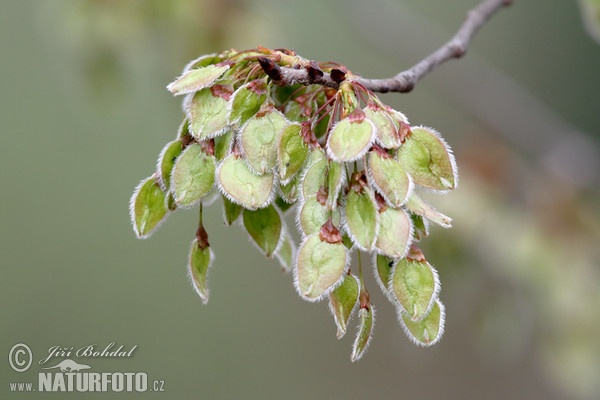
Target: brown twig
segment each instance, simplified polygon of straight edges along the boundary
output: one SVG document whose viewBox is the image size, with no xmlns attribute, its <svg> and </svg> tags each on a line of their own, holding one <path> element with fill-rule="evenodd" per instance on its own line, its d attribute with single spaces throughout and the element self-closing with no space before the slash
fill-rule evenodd
<svg viewBox="0 0 600 400">
<path fill-rule="evenodd" d="M 463 57 L 472 38 L 487 21 L 501 8 L 512 4 L 512 0 L 483 0 L 480 4 L 468 12 L 465 21 L 453 38 L 434 52 L 410 68 L 397 74 L 393 77 L 384 79 L 369 79 L 350 75 L 347 77 L 374 92 L 410 92 L 419 80 L 441 64 L 451 59 Z M 330 73 L 316 74 L 312 73 L 310 68 L 296 69 L 282 66 L 276 73 L 278 79 L 274 79 L 277 84 L 285 86 L 296 84 L 319 84 L 335 88 L 339 87 L 340 79 L 333 79 Z"/>
</svg>

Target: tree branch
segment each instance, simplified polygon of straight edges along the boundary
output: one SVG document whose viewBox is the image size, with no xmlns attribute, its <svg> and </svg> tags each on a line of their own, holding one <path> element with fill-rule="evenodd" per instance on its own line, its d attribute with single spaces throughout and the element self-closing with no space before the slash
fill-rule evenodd
<svg viewBox="0 0 600 400">
<path fill-rule="evenodd" d="M 397 74 L 393 77 L 385 79 L 371 79 L 349 76 L 348 78 L 374 92 L 410 92 L 421 78 L 448 60 L 462 57 L 466 52 L 472 38 L 487 21 L 501 8 L 512 4 L 512 0 L 483 0 L 480 4 L 468 12 L 464 22 L 453 38 L 434 52 L 410 68 Z M 339 74 L 344 72 L 335 70 L 330 73 L 315 74 L 312 66 L 299 69 L 287 67 L 277 68 L 276 73 L 269 73 L 263 64 L 266 73 L 279 85 L 286 86 L 298 83 L 303 84 L 319 84 L 335 88 L 339 87 L 340 79 Z"/>
</svg>

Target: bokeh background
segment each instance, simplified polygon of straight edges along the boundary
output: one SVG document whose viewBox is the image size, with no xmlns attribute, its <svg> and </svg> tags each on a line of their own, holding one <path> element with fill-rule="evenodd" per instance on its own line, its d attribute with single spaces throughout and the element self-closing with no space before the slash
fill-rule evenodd
<svg viewBox="0 0 600 400">
<path fill-rule="evenodd" d="M 412 65 L 450 38 L 475 0 L 276 1 L 272 0 L 4 0 L 0 5 L 0 170 L 2 206 L 0 210 L 0 355 L 0 398 L 64 398 L 64 394 L 10 394 L 9 382 L 37 382 L 38 363 L 52 345 L 77 348 L 88 344 L 138 346 L 130 359 L 86 359 L 95 371 L 143 371 L 165 382 L 164 393 L 119 394 L 85 393 L 77 398 L 342 399 L 362 398 L 523 399 L 600 399 L 600 46 L 584 31 L 577 1 L 522 0 L 498 14 L 475 38 L 465 59 L 449 62 L 424 79 L 411 94 L 385 94 L 384 100 L 405 113 L 413 124 L 426 124 L 440 130 L 456 152 L 461 178 L 458 190 L 431 201 L 454 219 L 454 229 L 434 228 L 422 248 L 440 273 L 447 314 L 445 338 L 431 349 L 417 348 L 404 336 L 393 311 L 371 278 L 367 282 L 378 311 L 374 341 L 364 359 L 353 365 L 350 360 L 353 331 L 339 342 L 326 303 L 308 304 L 297 297 L 290 275 L 282 273 L 276 261 L 262 258 L 239 227 L 225 228 L 219 203 L 212 205 L 204 219 L 218 259 L 210 273 L 211 300 L 204 307 L 186 279 L 186 256 L 197 225 L 195 211 L 177 211 L 150 240 L 136 240 L 128 218 L 128 199 L 138 181 L 152 173 L 160 148 L 175 135 L 182 116 L 180 102 L 164 89 L 190 58 L 228 48 L 287 47 L 310 59 L 338 61 L 367 77 L 387 77 Z M 35 354 L 33 368 L 19 375 L 10 368 L 6 358 L 12 344 L 26 342 Z"/>
</svg>

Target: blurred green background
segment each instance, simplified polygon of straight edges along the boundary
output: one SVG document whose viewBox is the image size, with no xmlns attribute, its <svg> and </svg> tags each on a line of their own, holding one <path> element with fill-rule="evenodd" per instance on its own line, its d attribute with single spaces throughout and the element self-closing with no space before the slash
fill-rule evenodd
<svg viewBox="0 0 600 400">
<path fill-rule="evenodd" d="M 119 394 L 85 393 L 77 398 L 127 398 L 291 399 L 410 398 L 477 399 L 598 399 L 600 395 L 600 46 L 584 32 L 577 2 L 515 1 L 514 7 L 501 11 L 475 38 L 465 59 L 449 62 L 424 79 L 411 94 L 387 94 L 383 99 L 406 114 L 412 123 L 429 125 L 441 131 L 456 153 L 462 180 L 456 191 L 431 200 L 454 220 L 453 230 L 434 229 L 422 248 L 440 273 L 447 314 L 445 337 L 430 349 L 417 348 L 404 336 L 392 309 L 369 276 L 367 283 L 378 311 L 374 342 L 360 363 L 350 364 L 351 332 L 339 342 L 326 303 L 306 304 L 295 294 L 290 275 L 282 274 L 276 261 L 262 258 L 239 227 L 224 227 L 219 202 L 209 207 L 205 223 L 218 259 L 210 273 L 211 300 L 204 307 L 186 278 L 186 256 L 196 228 L 195 211 L 175 212 L 158 232 L 145 242 L 135 239 L 128 217 L 128 200 L 137 182 L 152 173 L 161 146 L 174 137 L 182 116 L 180 102 L 164 89 L 190 58 L 228 48 L 287 47 L 310 59 L 338 61 L 367 77 L 385 77 L 409 67 L 450 38 L 475 0 L 276 1 L 272 0 L 3 0 L 0 6 L 0 86 L 2 206 L 0 210 L 0 305 L 1 398 L 65 398 L 64 393 L 11 394 L 8 382 L 37 382 L 38 363 L 53 345 L 77 348 L 91 344 L 137 346 L 133 357 L 121 359 L 86 359 L 95 371 L 143 371 L 165 382 L 164 393 Z M 6 362 L 10 347 L 21 342 L 31 346 L 34 366 L 19 375 Z"/>
</svg>

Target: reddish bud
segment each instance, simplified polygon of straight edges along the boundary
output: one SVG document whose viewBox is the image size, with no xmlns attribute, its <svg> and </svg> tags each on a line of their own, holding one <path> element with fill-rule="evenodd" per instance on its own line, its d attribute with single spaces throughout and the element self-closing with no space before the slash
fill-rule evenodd
<svg viewBox="0 0 600 400">
<path fill-rule="evenodd" d="M 331 216 L 323 226 L 322 224 L 320 231 L 319 236 L 321 240 L 326 242 L 332 244 L 342 243 L 342 237 L 339 230 L 335 226 L 332 222 Z"/>
<path fill-rule="evenodd" d="M 330 75 L 333 81 L 337 83 L 340 83 L 344 81 L 346 77 L 346 72 L 345 72 L 340 69 L 335 68 L 331 70 Z"/>
<path fill-rule="evenodd" d="M 424 255 L 421 249 L 416 246 L 416 245 L 412 244 L 406 257 L 408 260 L 412 260 L 420 262 L 425 262 L 426 260 Z"/>
</svg>

